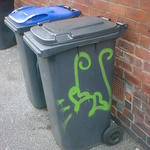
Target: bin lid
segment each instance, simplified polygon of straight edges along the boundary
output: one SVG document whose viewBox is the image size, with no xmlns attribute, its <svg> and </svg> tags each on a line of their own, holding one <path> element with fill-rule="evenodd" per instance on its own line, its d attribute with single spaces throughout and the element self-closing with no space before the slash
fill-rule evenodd
<svg viewBox="0 0 150 150">
<path fill-rule="evenodd" d="M 34 6 L 28 6 L 22 7 L 18 9 L 17 9 L 10 14 L 9 13 L 9 18 L 15 23 L 22 26 L 30 26 L 35 25 L 35 24 L 44 22 L 49 21 L 53 21 L 67 18 L 74 17 L 80 15 L 81 12 L 79 10 L 70 8 L 70 7 L 62 5 L 58 6 L 46 6 L 42 7 Z"/>
<path fill-rule="evenodd" d="M 84 45 L 88 45 L 91 42 L 96 43 L 101 40 L 105 40 L 111 38 L 116 38 L 120 36 L 127 28 L 127 25 L 126 27 L 122 24 L 114 23 L 102 17 L 87 16 L 83 16 L 83 17 L 74 18 L 50 23 L 45 23 L 41 26 L 35 26 L 31 28 L 29 32 L 25 34 L 25 41 L 30 41 L 30 44 L 34 46 L 34 51 L 38 54 L 42 55 L 45 57 L 49 55 L 51 55 L 59 51 L 59 52 L 69 48 L 76 47 Z"/>
</svg>

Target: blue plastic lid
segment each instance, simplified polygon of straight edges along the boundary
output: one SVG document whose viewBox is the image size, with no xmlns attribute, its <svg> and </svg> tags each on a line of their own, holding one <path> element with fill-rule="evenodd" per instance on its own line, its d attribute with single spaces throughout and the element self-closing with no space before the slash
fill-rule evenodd
<svg viewBox="0 0 150 150">
<path fill-rule="evenodd" d="M 79 10 L 70 8 L 71 7 L 61 5 L 59 6 L 48 6 L 44 7 L 32 6 L 28 6 L 22 7 L 14 11 L 10 14 L 9 13 L 9 18 L 14 22 L 19 25 L 24 27 L 28 26 L 32 26 L 36 24 L 41 23 L 48 21 L 53 21 L 63 19 L 75 17 L 80 15 L 82 13 Z"/>
</svg>

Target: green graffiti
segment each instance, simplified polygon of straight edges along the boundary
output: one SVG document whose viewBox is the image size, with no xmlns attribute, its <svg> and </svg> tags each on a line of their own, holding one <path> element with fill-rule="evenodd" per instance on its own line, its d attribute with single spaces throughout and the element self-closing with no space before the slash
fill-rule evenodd
<svg viewBox="0 0 150 150">
<path fill-rule="evenodd" d="M 57 102 L 58 105 L 62 105 L 64 103 L 64 99 L 59 99 Z"/>
<path fill-rule="evenodd" d="M 62 110 L 62 112 L 66 112 L 67 111 L 71 108 L 69 104 L 68 106 L 65 106 Z"/>
<path fill-rule="evenodd" d="M 69 114 L 67 118 L 64 123 L 64 130 L 66 128 L 68 124 L 72 117 L 72 114 Z"/>
<path fill-rule="evenodd" d="M 91 59 L 88 53 L 86 52 L 79 52 L 79 54 L 76 54 L 74 61 L 74 70 L 75 82 L 75 86 L 74 86 L 69 89 L 68 96 L 69 100 L 73 105 L 74 103 L 74 108 L 73 108 L 75 113 L 78 114 L 83 103 L 92 101 L 92 107 L 89 111 L 88 116 L 89 117 L 95 116 L 94 115 L 97 110 L 109 111 L 111 106 L 112 96 L 111 88 L 107 78 L 103 62 L 103 56 L 106 54 L 108 54 L 107 59 L 107 61 L 111 59 L 113 55 L 113 50 L 109 48 L 105 48 L 101 50 L 98 56 L 99 63 L 101 72 L 102 73 L 102 77 L 104 81 L 107 91 L 109 98 L 109 100 L 104 100 L 103 97 L 102 93 L 100 91 L 96 91 L 92 94 L 88 91 L 81 91 L 80 89 L 79 82 L 78 69 L 85 71 L 90 69 L 92 62 L 91 64 Z M 72 112 L 67 118 L 65 121 L 64 126 L 65 128 L 67 125 L 72 117 Z M 62 109 L 63 111 L 64 112 L 70 109 L 70 104 Z M 81 58 L 87 60 L 87 65 L 85 66 L 81 60 Z M 57 101 L 60 106 L 64 101 L 64 99 L 61 99 Z"/>
<path fill-rule="evenodd" d="M 107 53 L 110 55 L 107 56 L 107 60 L 111 60 L 111 59 L 113 55 L 113 50 L 109 48 L 105 48 L 100 52 L 99 57 L 99 61 L 100 67 L 102 74 L 103 79 L 106 86 L 109 98 L 109 100 L 106 104 L 106 105 L 105 109 L 108 110 L 110 110 L 112 101 L 112 91 L 106 75 L 106 74 L 103 63 L 103 55 Z"/>
<path fill-rule="evenodd" d="M 83 103 L 88 100 L 89 100 L 90 96 L 89 92 L 85 91 L 86 92 L 81 92 L 80 89 L 79 84 L 78 69 L 78 64 L 80 69 L 86 71 L 84 70 L 88 70 L 91 66 L 91 60 L 89 55 L 85 52 L 81 52 L 75 56 L 74 63 L 74 70 L 75 82 L 75 86 L 72 87 L 69 91 L 68 95 L 69 99 L 74 105 L 74 110 L 77 114 L 79 112 L 80 106 Z M 86 66 L 83 65 L 83 62 L 80 61 L 80 58 L 83 58 L 87 59 L 88 63 L 88 65 Z M 77 100 L 73 97 L 76 96 L 77 94 L 77 97 L 80 99 L 78 100 Z"/>
</svg>

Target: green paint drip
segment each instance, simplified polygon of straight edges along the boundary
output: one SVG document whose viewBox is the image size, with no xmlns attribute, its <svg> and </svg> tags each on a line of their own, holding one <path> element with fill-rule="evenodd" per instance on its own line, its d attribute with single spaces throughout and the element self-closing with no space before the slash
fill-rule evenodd
<svg viewBox="0 0 150 150">
<path fill-rule="evenodd" d="M 72 117 L 72 114 L 69 114 L 67 118 L 64 123 L 64 130 L 66 128 L 68 124 Z"/>
<path fill-rule="evenodd" d="M 58 101 L 57 99 L 57 104 L 60 105 L 62 105 L 64 103 L 64 99 L 59 99 Z"/>
<path fill-rule="evenodd" d="M 67 106 L 62 109 L 62 112 L 65 112 L 71 108 L 70 105 Z"/>
</svg>

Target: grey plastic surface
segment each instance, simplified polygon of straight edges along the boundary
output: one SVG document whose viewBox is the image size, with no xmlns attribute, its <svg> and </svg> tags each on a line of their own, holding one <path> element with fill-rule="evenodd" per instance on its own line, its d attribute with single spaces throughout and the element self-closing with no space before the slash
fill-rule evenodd
<svg viewBox="0 0 150 150">
<path fill-rule="evenodd" d="M 102 139 L 104 131 L 110 126 L 110 113 L 111 109 L 106 108 L 102 109 L 101 106 L 105 103 L 109 102 L 111 108 L 111 99 L 112 77 L 114 57 L 115 40 L 124 33 L 127 28 L 127 25 L 116 24 L 109 22 L 102 18 L 90 17 L 82 17 L 82 18 L 60 21 L 56 23 L 46 24 L 32 28 L 30 32 L 26 32 L 24 38 L 25 41 L 38 56 L 39 66 L 45 95 L 51 123 L 52 131 L 57 142 L 63 150 L 78 150 L 87 149 L 103 142 Z M 94 107 L 94 113 L 91 111 Z M 101 102 L 102 98 L 105 102 Z M 92 116 L 88 115 L 92 113 Z"/>
<path fill-rule="evenodd" d="M 23 28 L 19 27 L 12 23 L 10 19 L 7 16 L 5 19 L 5 23 L 15 34 L 17 42 L 17 47 L 20 57 L 20 61 L 21 61 L 24 78 L 26 86 L 26 88 L 29 99 L 34 107 L 39 108 L 44 108 L 46 107 L 46 103 L 44 93 L 42 84 L 40 74 L 38 67 L 37 58 L 36 56 L 26 44 L 24 43 L 23 38 L 23 34 L 24 32 L 29 30 L 30 29 L 29 27 Z"/>
<path fill-rule="evenodd" d="M 25 33 L 24 39 L 27 41 L 32 48 L 34 52 L 38 55 L 45 57 L 58 53 L 76 46 L 79 45 L 79 46 L 86 45 L 89 43 L 95 43 L 99 41 L 108 40 L 106 39 L 116 38 L 124 33 L 127 28 L 127 26 L 126 25 L 122 25 L 116 24 L 104 19 L 101 17 L 92 17 L 86 16 L 82 17 L 59 21 L 51 23 L 46 23 L 42 26 L 36 26 L 32 28 L 31 28 L 30 32 Z"/>
<path fill-rule="evenodd" d="M 16 44 L 15 36 L 13 32 L 4 24 L 4 17 L 7 15 L 13 10 L 14 6 L 13 7 L 14 3 L 14 0 L 6 0 L 4 1 L 0 1 L 0 50 L 6 49 Z"/>
<path fill-rule="evenodd" d="M 23 27 L 16 24 L 8 17 L 5 17 L 5 24 L 14 32 L 18 32 L 16 33 L 23 34 L 25 32 L 30 30 L 31 26 L 29 27 Z"/>
<path fill-rule="evenodd" d="M 69 49 L 69 50 L 47 58 L 38 57 L 38 60 L 45 94 L 49 113 L 49 118 L 51 123 L 52 131 L 56 140 L 56 142 L 60 145 L 63 150 L 80 150 L 89 148 L 103 143 L 102 139 L 103 133 L 110 125 L 110 111 L 97 110 L 94 116 L 90 118 L 88 116 L 89 111 L 92 107 L 92 100 L 87 101 L 81 105 L 80 110 L 78 114 L 74 112 L 74 107 L 73 103 L 69 99 L 68 92 L 71 87 L 75 85 L 74 66 L 74 59 L 76 54 L 79 54 L 79 52 L 87 52 L 90 56 L 92 60 L 92 64 L 91 68 L 87 71 L 79 70 L 78 75 L 79 73 L 79 79 L 80 87 L 81 91 L 88 91 L 93 95 L 95 91 L 99 91 L 103 94 L 103 99 L 108 100 L 108 95 L 107 90 L 102 77 L 100 67 L 99 69 L 98 56 L 99 53 L 103 48 L 108 47 L 114 49 L 115 41 L 104 41 L 96 44 L 92 44 L 87 46 L 83 46 L 78 48 Z M 110 86 L 112 86 L 113 59 L 107 62 L 107 53 L 104 57 L 104 64 L 106 71 L 107 76 Z M 68 124 L 64 130 L 64 123 L 67 118 L 72 113 L 72 117 Z M 58 106 L 57 101 L 63 97 L 65 101 L 62 105 Z M 87 64 L 87 60 L 81 57 L 81 60 L 86 67 Z M 64 112 L 62 111 L 64 107 L 69 105 L 71 108 Z"/>
<path fill-rule="evenodd" d="M 17 41 L 18 51 L 20 56 L 20 60 L 22 65 L 22 69 L 24 77 L 27 93 L 30 100 L 34 107 L 39 108 L 44 108 L 46 107 L 46 103 L 44 93 L 42 84 L 41 79 L 40 73 L 38 69 L 37 58 L 36 56 L 24 42 L 23 39 L 22 35 L 15 33 Z"/>
</svg>

